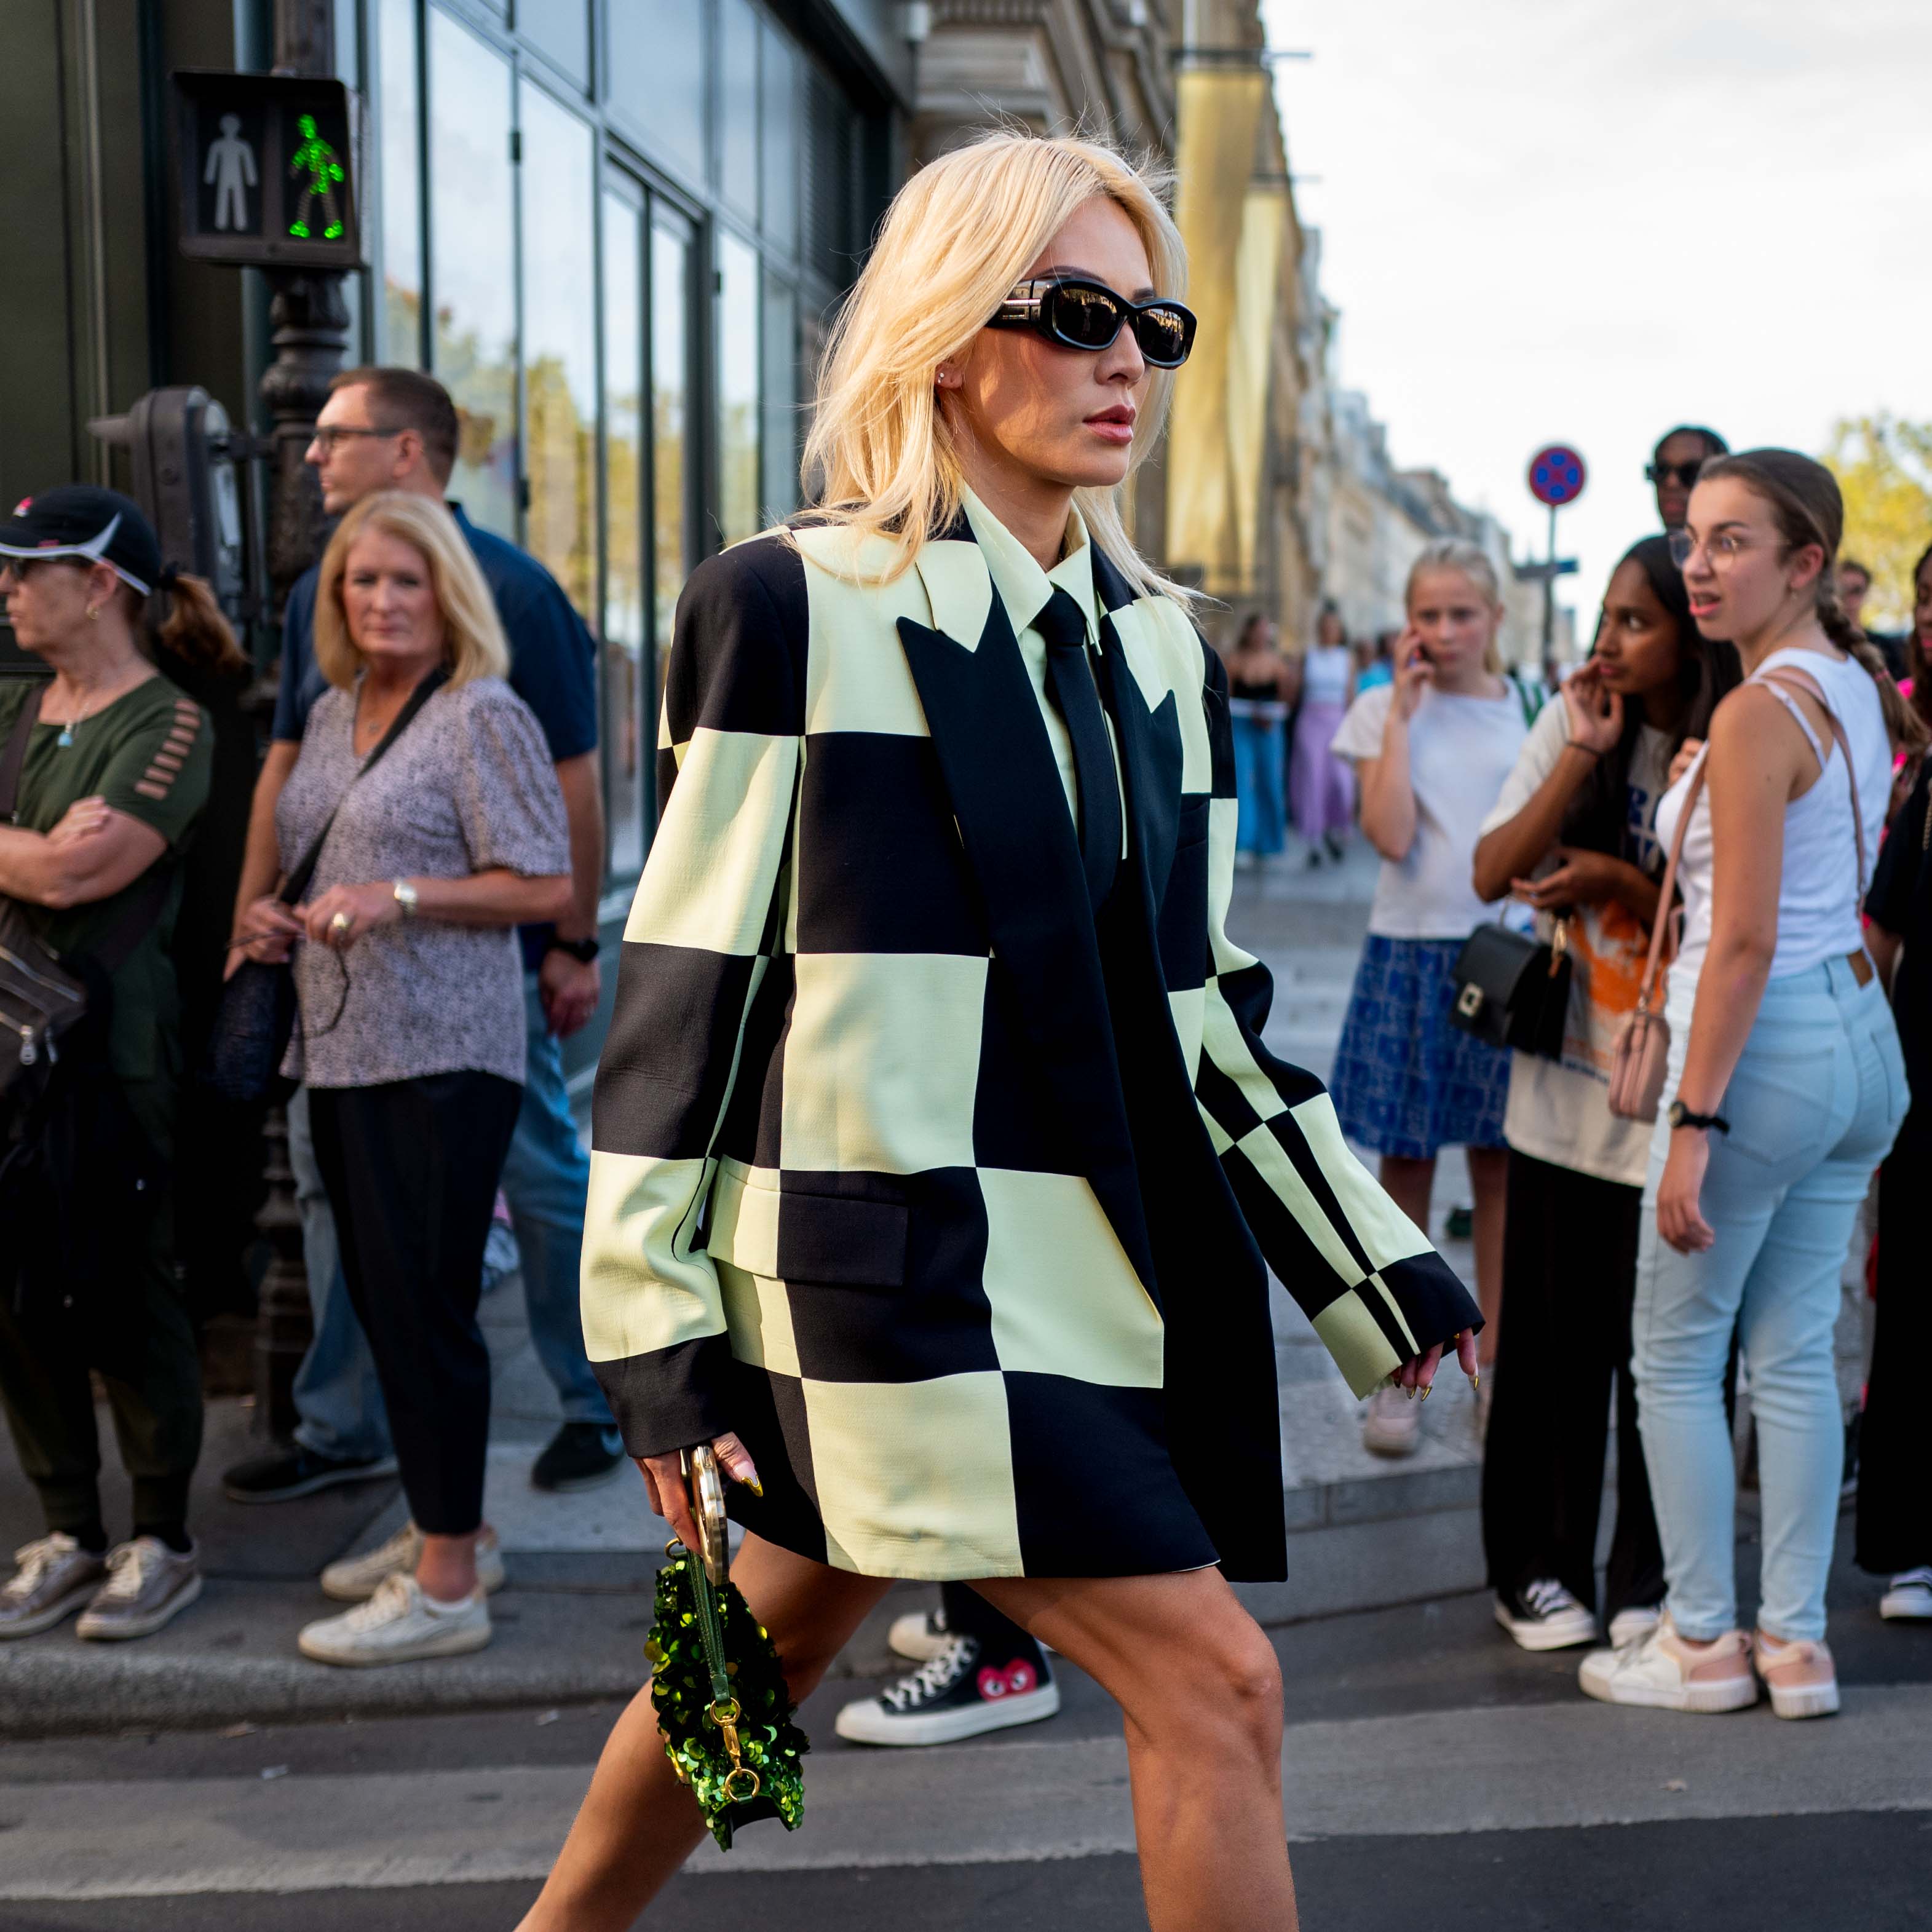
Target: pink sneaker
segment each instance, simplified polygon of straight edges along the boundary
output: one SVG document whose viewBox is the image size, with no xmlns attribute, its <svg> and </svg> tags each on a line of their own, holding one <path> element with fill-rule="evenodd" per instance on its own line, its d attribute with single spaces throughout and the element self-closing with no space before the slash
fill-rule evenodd
<svg viewBox="0 0 1932 1932">
<path fill-rule="evenodd" d="M 1667 1612 L 1654 1629 L 1619 1649 L 1594 1651 L 1583 1660 L 1578 1672 L 1580 1687 L 1587 1694 L 1607 1702 L 1712 1714 L 1745 1708 L 1756 1702 L 1759 1687 L 1750 1669 L 1748 1641 L 1742 1630 L 1733 1630 L 1709 1644 L 1694 1644 L 1677 1636 Z"/>
<path fill-rule="evenodd" d="M 1836 1714 L 1840 1702 L 1834 1663 L 1828 1648 L 1822 1640 L 1779 1641 L 1760 1628 L 1754 1634 L 1752 1648 L 1754 1664 L 1769 1694 L 1774 1714 L 1781 1718 L 1800 1719 Z"/>
</svg>

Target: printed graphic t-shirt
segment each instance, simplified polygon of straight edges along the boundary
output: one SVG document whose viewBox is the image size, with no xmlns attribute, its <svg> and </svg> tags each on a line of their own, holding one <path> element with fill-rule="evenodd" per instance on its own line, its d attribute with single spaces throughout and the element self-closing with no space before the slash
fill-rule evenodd
<svg viewBox="0 0 1932 1932">
<path fill-rule="evenodd" d="M 1394 939 L 1463 939 L 1490 914 L 1472 884 L 1473 855 L 1480 825 L 1508 777 L 1526 734 L 1522 700 L 1513 686 L 1495 700 L 1445 693 L 1425 687 L 1409 725 L 1411 781 L 1416 806 L 1416 832 L 1406 858 L 1382 864 L 1370 916 L 1370 932 Z M 1352 702 L 1331 745 L 1333 753 L 1355 762 L 1378 759 L 1394 687 L 1385 685 L 1362 692 Z"/>
<path fill-rule="evenodd" d="M 1569 922 L 1568 949 L 1574 966 L 1561 1061 L 1514 1053 L 1504 1131 L 1509 1146 L 1529 1156 L 1600 1178 L 1633 1186 L 1642 1185 L 1652 1131 L 1651 1124 L 1613 1117 L 1607 1105 L 1609 1069 L 1614 1042 L 1623 1018 L 1635 1007 L 1649 940 L 1649 930 L 1620 902 L 1609 901 L 1578 907 Z M 1643 869 L 1655 872 L 1660 859 L 1655 829 L 1657 808 L 1666 784 L 1670 740 L 1667 734 L 1646 724 L 1634 748 L 1626 794 L 1631 855 Z M 1559 700 L 1541 711 L 1503 790 L 1480 830 L 1485 836 L 1518 814 L 1556 767 L 1569 735 L 1566 708 Z M 1556 929 L 1552 916 L 1542 912 L 1537 918 L 1538 937 L 1548 941 Z M 1553 858 L 1539 870 L 1555 869 Z"/>
</svg>

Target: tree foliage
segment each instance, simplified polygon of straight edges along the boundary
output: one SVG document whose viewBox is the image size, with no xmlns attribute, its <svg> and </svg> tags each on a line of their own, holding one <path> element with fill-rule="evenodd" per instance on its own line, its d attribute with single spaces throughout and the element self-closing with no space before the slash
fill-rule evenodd
<svg viewBox="0 0 1932 1932">
<path fill-rule="evenodd" d="M 1916 422 L 1883 412 L 1838 420 L 1823 459 L 1839 482 L 1844 500 L 1846 521 L 1841 553 L 1868 566 L 1874 576 L 1864 616 L 1868 626 L 1881 629 L 1902 628 L 1909 620 L 1912 603 L 1909 573 L 1932 538 L 1932 422 Z"/>
</svg>

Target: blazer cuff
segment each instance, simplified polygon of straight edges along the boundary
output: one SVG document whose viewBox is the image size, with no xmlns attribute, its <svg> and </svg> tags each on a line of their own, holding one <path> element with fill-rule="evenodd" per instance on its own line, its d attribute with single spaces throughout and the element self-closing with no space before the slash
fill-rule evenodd
<svg viewBox="0 0 1932 1932">
<path fill-rule="evenodd" d="M 608 1402 L 628 1454 L 634 1459 L 671 1453 L 715 1438 L 733 1429 L 727 1394 L 733 1360 L 728 1336 L 720 1334 L 688 1341 L 634 1357 L 592 1362 L 591 1366 Z"/>
</svg>

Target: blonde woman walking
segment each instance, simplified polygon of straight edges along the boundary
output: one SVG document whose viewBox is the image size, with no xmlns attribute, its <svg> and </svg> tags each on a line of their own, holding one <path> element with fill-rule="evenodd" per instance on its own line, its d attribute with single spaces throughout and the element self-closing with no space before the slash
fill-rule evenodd
<svg viewBox="0 0 1932 1932">
<path fill-rule="evenodd" d="M 1124 1706 L 1148 1915 L 1156 1932 L 1284 1932 L 1296 1919 L 1281 1809 L 1280 1666 L 1228 1580 L 1282 1574 L 1279 1427 L 1264 1252 L 1358 1387 L 1427 1381 L 1477 1313 L 1458 1282 L 1345 1150 L 1320 1085 L 1259 1046 L 1271 991 L 1264 969 L 1226 939 L 1237 814 L 1224 670 L 1123 532 L 1118 492 L 1158 430 L 1168 382 L 1192 346 L 1180 243 L 1152 182 L 1103 146 L 999 133 L 930 164 L 899 193 L 830 346 L 808 456 L 820 511 L 798 529 L 744 543 L 699 570 L 680 602 L 664 716 L 668 802 L 628 925 L 615 1020 L 598 1076 L 585 1280 L 586 1339 L 658 1508 L 689 1542 L 676 1452 L 714 1442 L 746 1533 L 734 1572 L 802 1700 L 894 1577 L 964 1580 L 1100 1681 Z M 617 1727 L 529 1928 L 625 1928 L 704 1835 L 641 1694 Z"/>
</svg>

